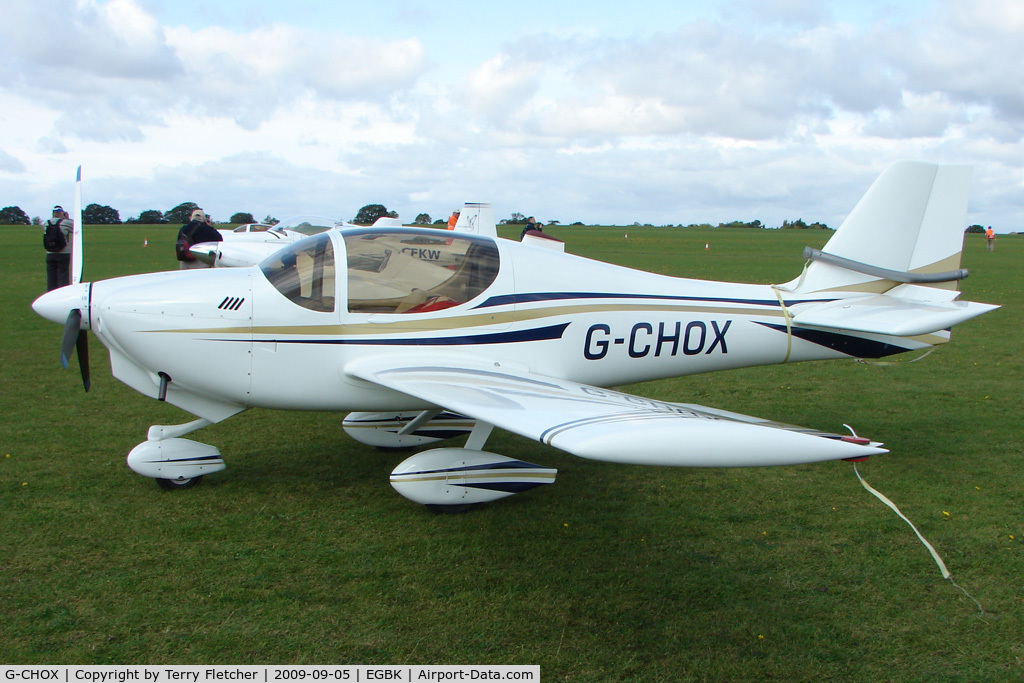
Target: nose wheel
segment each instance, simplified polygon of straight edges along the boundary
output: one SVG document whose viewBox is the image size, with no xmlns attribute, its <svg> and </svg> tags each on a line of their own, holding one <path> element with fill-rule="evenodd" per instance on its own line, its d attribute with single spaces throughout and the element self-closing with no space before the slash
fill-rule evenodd
<svg viewBox="0 0 1024 683">
<path fill-rule="evenodd" d="M 157 484 L 161 489 L 174 491 L 175 490 L 182 490 L 197 487 L 202 481 L 203 475 L 187 478 L 173 479 L 155 478 Z"/>
</svg>

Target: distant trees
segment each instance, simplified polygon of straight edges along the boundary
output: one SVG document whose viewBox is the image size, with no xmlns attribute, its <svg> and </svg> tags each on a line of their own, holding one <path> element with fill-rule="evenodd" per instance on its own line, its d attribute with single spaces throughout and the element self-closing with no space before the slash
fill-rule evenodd
<svg viewBox="0 0 1024 683">
<path fill-rule="evenodd" d="M 192 202 L 185 202 L 164 213 L 165 222 L 172 223 L 179 223 L 184 224 L 189 222 L 193 211 L 200 208 L 198 205 Z"/>
<path fill-rule="evenodd" d="M 103 206 L 93 203 L 88 205 L 83 209 L 82 216 L 83 222 L 88 225 L 109 225 L 122 223 L 118 211 L 108 206 Z"/>
<path fill-rule="evenodd" d="M 799 219 L 793 222 L 786 220 L 782 224 L 781 229 L 811 229 L 830 230 L 830 228 L 825 224 L 819 222 L 815 222 L 810 224 L 805 223 L 802 219 Z"/>
<path fill-rule="evenodd" d="M 128 223 L 147 224 L 164 224 L 168 223 L 162 212 L 158 210 L 153 209 L 142 211 L 136 219 L 129 219 Z"/>
<path fill-rule="evenodd" d="M 972 234 L 985 234 L 985 229 L 983 226 L 975 224 L 970 226 L 966 228 L 965 233 Z"/>
<path fill-rule="evenodd" d="M 11 206 L 0 209 L 0 225 L 31 225 L 31 220 L 27 215 L 19 206 Z"/>
<path fill-rule="evenodd" d="M 397 212 L 389 211 L 383 204 L 370 204 L 362 207 L 354 218 L 352 222 L 356 224 L 365 225 L 373 224 L 377 220 L 382 217 L 398 218 Z"/>
<path fill-rule="evenodd" d="M 162 224 L 171 223 L 184 224 L 190 220 L 192 212 L 200 208 L 195 202 L 184 202 L 165 212 L 154 209 L 142 211 L 137 218 L 130 218 L 124 222 L 134 224 Z M 83 221 L 87 224 L 109 225 L 122 223 L 119 212 L 111 207 L 90 203 L 83 211 Z M 369 225 L 382 217 L 398 218 L 398 212 L 390 211 L 383 204 L 367 204 L 359 210 L 352 222 L 361 225 Z M 29 225 L 34 223 L 20 207 L 8 206 L 0 210 L 0 225 Z M 720 223 L 716 226 L 708 223 L 696 223 L 678 227 L 694 228 L 763 229 L 767 227 L 760 220 L 746 221 L 735 220 L 727 223 Z M 786 230 L 833 230 L 827 225 L 820 222 L 807 223 L 802 218 L 795 220 L 785 220 L 779 228 Z M 434 219 L 427 213 L 418 213 L 412 223 L 416 225 L 445 225 L 447 218 Z M 232 214 L 228 222 L 234 224 L 256 223 L 257 219 L 249 212 L 237 212 Z M 527 215 L 514 211 L 509 217 L 498 221 L 502 225 L 521 225 L 526 223 Z M 980 225 L 970 225 L 964 232 L 983 235 L 985 228 Z M 276 225 L 281 221 L 268 214 L 261 222 L 267 225 Z M 560 223 L 556 220 L 550 220 L 545 224 L 554 226 Z M 575 221 L 570 225 L 581 226 L 583 222 Z M 641 226 L 638 221 L 633 226 Z M 35 219 L 38 225 L 41 220 Z"/>
<path fill-rule="evenodd" d="M 127 221 L 142 224 L 165 224 L 168 222 L 164 216 L 163 212 L 155 209 L 143 210 L 136 219 Z"/>
<path fill-rule="evenodd" d="M 527 218 L 524 214 L 517 212 L 512 213 L 510 218 L 506 219 L 501 219 L 498 224 L 507 225 L 511 225 L 524 224 L 527 222 Z"/>
</svg>

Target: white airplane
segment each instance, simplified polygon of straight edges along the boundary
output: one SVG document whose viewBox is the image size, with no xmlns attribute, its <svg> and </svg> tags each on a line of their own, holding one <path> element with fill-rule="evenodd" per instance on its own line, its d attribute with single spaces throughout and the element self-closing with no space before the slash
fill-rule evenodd
<svg viewBox="0 0 1024 683">
<path fill-rule="evenodd" d="M 236 238 L 241 235 L 247 235 L 251 233 L 262 233 L 272 229 L 275 226 L 261 223 L 249 223 L 240 225 L 232 230 L 222 229 L 218 229 L 218 231 L 224 239 Z"/>
<path fill-rule="evenodd" d="M 352 225 L 346 222 L 317 216 L 296 216 L 281 221 L 273 226 L 265 226 L 261 224 L 248 224 L 240 226 L 234 230 L 218 230 L 223 239 L 218 242 L 206 242 L 193 245 L 189 250 L 197 259 L 214 267 L 242 267 L 256 265 L 283 246 L 291 244 L 307 237 L 332 229 Z"/>
<path fill-rule="evenodd" d="M 648 399 L 607 388 L 623 384 L 742 367 L 839 358 L 877 358 L 949 342 L 951 327 L 997 307 L 958 300 L 957 281 L 968 274 L 959 269 L 971 168 L 900 161 L 884 171 L 822 250 L 807 249 L 807 265 L 796 279 L 779 286 L 703 281 L 652 274 L 569 255 L 549 245 L 514 242 L 479 232 L 383 227 L 334 229 L 289 245 L 256 267 L 165 272 L 80 283 L 81 258 L 73 263 L 74 284 L 42 295 L 32 305 L 38 314 L 65 327 L 63 362 L 77 339 L 86 383 L 85 330 L 91 330 L 109 350 L 113 376 L 147 396 L 176 405 L 198 418 L 182 425 L 154 426 L 128 457 L 128 467 L 168 488 L 185 488 L 226 467 L 218 448 L 181 437 L 252 407 L 293 410 L 355 411 L 344 422 L 349 434 L 367 444 L 402 448 L 469 433 L 465 446 L 421 451 L 402 462 L 390 476 L 393 487 L 412 500 L 445 511 L 484 502 L 554 481 L 555 470 L 486 452 L 484 444 L 495 426 L 585 458 L 624 463 L 703 467 L 765 466 L 860 458 L 888 452 L 870 439 L 804 429 L 707 407 Z M 409 249 L 434 249 L 438 259 L 422 260 Z"/>
</svg>

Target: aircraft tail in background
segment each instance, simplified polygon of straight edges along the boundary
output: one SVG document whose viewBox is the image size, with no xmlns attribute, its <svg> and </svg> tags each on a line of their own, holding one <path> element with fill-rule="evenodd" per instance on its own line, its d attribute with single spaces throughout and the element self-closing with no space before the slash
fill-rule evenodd
<svg viewBox="0 0 1024 683">
<path fill-rule="evenodd" d="M 471 203 L 467 202 L 462 209 L 454 230 L 460 232 L 496 237 L 497 235 L 492 205 L 488 203 Z"/>
</svg>

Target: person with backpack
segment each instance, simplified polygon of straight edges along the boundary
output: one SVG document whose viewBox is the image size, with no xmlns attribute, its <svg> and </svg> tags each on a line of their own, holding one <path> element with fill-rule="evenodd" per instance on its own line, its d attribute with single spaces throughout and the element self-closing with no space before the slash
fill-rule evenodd
<svg viewBox="0 0 1024 683">
<path fill-rule="evenodd" d="M 210 218 L 202 209 L 195 209 L 191 215 L 190 221 L 180 228 L 175 246 L 176 257 L 179 262 L 179 269 L 187 269 L 212 267 L 198 260 L 189 252 L 189 248 L 193 245 L 206 242 L 222 241 L 223 237 L 212 225 Z"/>
<path fill-rule="evenodd" d="M 70 219 L 68 214 L 59 204 L 53 207 L 52 216 L 44 226 L 43 244 L 46 251 L 47 291 L 62 287 L 70 284 L 70 267 L 72 244 L 73 223 Z"/>
</svg>

